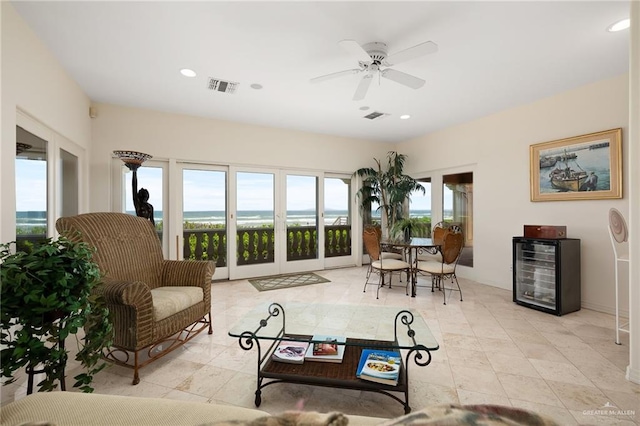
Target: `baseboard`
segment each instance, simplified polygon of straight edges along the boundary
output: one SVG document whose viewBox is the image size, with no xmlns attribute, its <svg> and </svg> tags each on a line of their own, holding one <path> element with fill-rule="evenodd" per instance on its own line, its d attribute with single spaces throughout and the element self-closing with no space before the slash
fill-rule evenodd
<svg viewBox="0 0 640 426">
<path fill-rule="evenodd" d="M 640 384 L 640 370 L 636 369 L 631 369 L 630 366 L 627 366 L 626 377 L 626 379 L 634 383 Z"/>
<path fill-rule="evenodd" d="M 616 313 L 614 308 L 610 306 L 596 303 L 581 301 L 581 307 L 583 308 L 592 310 L 613 315 Z M 629 312 L 624 310 L 619 310 L 619 314 L 621 318 L 624 318 L 624 322 L 628 321 L 629 316 Z"/>
</svg>

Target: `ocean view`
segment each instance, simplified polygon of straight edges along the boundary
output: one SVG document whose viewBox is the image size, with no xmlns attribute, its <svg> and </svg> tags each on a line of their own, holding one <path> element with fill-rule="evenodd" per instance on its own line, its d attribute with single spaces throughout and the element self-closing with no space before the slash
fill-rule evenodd
<svg viewBox="0 0 640 426">
<path fill-rule="evenodd" d="M 260 226 L 273 223 L 273 219 L 274 215 L 273 211 L 265 211 L 255 210 L 253 211 L 238 211 L 237 219 L 237 223 L 242 226 Z M 225 224 L 225 211 L 188 211 L 183 213 L 185 222 L 198 223 Z M 42 211 L 20 211 L 16 213 L 16 224 L 18 228 L 29 229 L 36 227 L 43 227 L 46 223 L 46 212 Z M 287 212 L 287 224 L 309 226 L 315 225 L 316 221 L 315 213 L 307 210 L 293 210 Z M 324 224 L 331 225 L 348 217 L 348 211 L 344 210 L 331 210 L 325 211 Z M 430 210 L 417 210 L 410 213 L 410 217 L 422 217 L 431 215 Z M 154 216 L 156 223 L 162 221 L 163 217 L 163 211 L 155 211 Z M 374 214 L 374 219 L 380 220 L 380 214 Z M 132 211 L 126 211 L 130 214 L 136 214 Z M 451 212 L 445 212 L 445 217 L 450 213 Z"/>
</svg>

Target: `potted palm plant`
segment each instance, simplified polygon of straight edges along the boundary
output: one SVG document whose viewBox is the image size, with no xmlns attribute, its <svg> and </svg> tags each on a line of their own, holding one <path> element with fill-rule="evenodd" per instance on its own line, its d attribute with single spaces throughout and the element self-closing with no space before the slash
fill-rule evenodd
<svg viewBox="0 0 640 426">
<path fill-rule="evenodd" d="M 75 358 L 86 371 L 74 377 L 76 381 L 73 386 L 85 392 L 92 392 L 91 383 L 94 375 L 103 368 L 102 353 L 112 343 L 112 325 L 109 319 L 109 312 L 103 300 L 92 290 L 100 281 L 101 275 L 98 266 L 92 261 L 93 249 L 84 243 L 72 241 L 62 237 L 57 240 L 49 238 L 35 244 L 29 244 L 14 253 L 15 243 L 0 244 L 0 288 L 2 308 L 0 312 L 0 364 L 1 374 L 7 384 L 15 380 L 14 373 L 24 366 L 28 372 L 43 372 L 46 378 L 37 384 L 39 391 L 50 391 L 57 387 L 55 381 L 63 379 L 69 351 L 64 346 L 65 338 L 75 334 L 79 349 Z M 78 336 L 79 330 L 84 330 L 83 337 Z"/>
<path fill-rule="evenodd" d="M 392 233 L 395 238 L 403 238 L 407 241 L 412 237 L 428 237 L 430 234 L 430 229 L 431 225 L 430 218 L 417 218 L 404 218 L 396 221 L 392 229 Z"/>
<path fill-rule="evenodd" d="M 403 173 L 404 166 L 407 156 L 391 150 L 387 156 L 386 168 L 379 159 L 374 159 L 376 166 L 358 169 L 354 174 L 362 179 L 363 186 L 356 194 L 360 200 L 361 209 L 365 210 L 375 203 L 380 206 L 382 222 L 382 231 L 385 238 L 390 236 L 389 234 L 396 226 L 396 222 L 403 218 L 405 204 L 410 198 L 411 193 L 415 191 L 421 191 L 424 195 L 425 189 L 418 181 Z"/>
</svg>

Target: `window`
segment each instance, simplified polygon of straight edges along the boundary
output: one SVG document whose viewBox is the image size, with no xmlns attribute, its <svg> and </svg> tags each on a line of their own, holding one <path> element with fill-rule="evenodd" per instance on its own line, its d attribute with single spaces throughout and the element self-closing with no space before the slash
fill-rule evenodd
<svg viewBox="0 0 640 426">
<path fill-rule="evenodd" d="M 431 233 L 431 178 L 416 179 L 425 188 L 425 192 L 423 195 L 422 191 L 413 191 L 410 197 L 409 210 L 409 218 L 419 220 L 422 226 L 414 227 L 412 230 L 412 236 L 417 237 L 430 237 Z"/>
<path fill-rule="evenodd" d="M 17 126 L 16 131 L 16 139 L 17 143 L 15 168 L 16 200 L 16 239 L 20 245 L 27 241 L 34 242 L 47 237 L 47 201 L 48 193 L 47 170 L 48 164 L 47 160 L 48 142 Z"/>
<path fill-rule="evenodd" d="M 444 222 L 457 224 L 462 227 L 465 240 L 465 246 L 458 265 L 473 267 L 473 172 L 467 172 L 447 175 L 443 175 L 443 213 L 442 217 Z"/>
<path fill-rule="evenodd" d="M 145 166 L 139 168 L 137 172 L 138 190 L 144 188 L 148 190 L 149 194 L 149 198 L 148 202 L 154 207 L 154 222 L 158 231 L 162 231 L 163 227 L 163 183 L 162 168 L 158 167 Z M 132 188 L 132 172 L 127 171 L 126 175 L 125 190 L 125 212 L 129 214 L 136 215 L 135 207 L 133 203 Z"/>
</svg>

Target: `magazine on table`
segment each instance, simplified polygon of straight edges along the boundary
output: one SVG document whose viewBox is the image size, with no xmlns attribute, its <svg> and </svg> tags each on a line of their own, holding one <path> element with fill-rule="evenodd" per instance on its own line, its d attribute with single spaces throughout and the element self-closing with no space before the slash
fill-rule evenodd
<svg viewBox="0 0 640 426">
<path fill-rule="evenodd" d="M 392 351 L 368 349 L 364 349 L 362 353 L 356 374 L 357 377 L 361 379 L 394 386 L 398 384 L 399 376 L 401 365 L 401 354 L 397 351 Z"/>
<path fill-rule="evenodd" d="M 271 358 L 275 361 L 288 363 L 301 364 L 304 362 L 306 352 L 310 345 L 308 342 L 282 341 L 276 348 L 273 353 Z"/>
<path fill-rule="evenodd" d="M 340 336 L 318 335 L 314 335 L 312 339 L 315 342 L 310 344 L 305 356 L 305 360 L 313 361 L 326 362 L 341 363 L 344 356 L 346 337 Z"/>
</svg>

